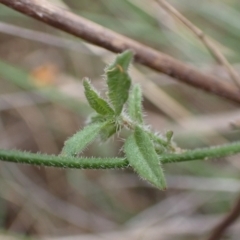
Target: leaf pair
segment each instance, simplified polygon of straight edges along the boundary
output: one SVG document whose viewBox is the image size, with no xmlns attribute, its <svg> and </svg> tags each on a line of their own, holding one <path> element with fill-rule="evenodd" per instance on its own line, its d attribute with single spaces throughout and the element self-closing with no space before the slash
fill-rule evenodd
<svg viewBox="0 0 240 240">
<path fill-rule="evenodd" d="M 128 73 L 128 69 L 133 57 L 133 53 L 130 51 L 126 51 L 121 54 L 119 54 L 114 62 L 107 67 L 105 71 L 107 80 L 108 92 L 108 100 L 101 98 L 97 91 L 93 88 L 88 79 L 84 79 L 84 82 L 83 82 L 85 90 L 85 95 L 91 107 L 98 113 L 102 115 L 119 116 L 122 112 L 124 105 L 128 99 L 129 91 L 131 84 L 131 79 Z M 111 104 L 113 108 L 110 107 Z"/>
<path fill-rule="evenodd" d="M 108 100 L 106 100 L 100 96 L 100 94 L 95 90 L 91 84 L 89 79 L 84 79 L 83 83 L 85 91 L 85 95 L 91 107 L 95 110 L 96 114 L 91 118 L 89 125 L 82 130 L 73 135 L 71 138 L 66 141 L 63 149 L 62 154 L 69 156 L 75 156 L 81 152 L 98 136 L 104 141 L 106 140 L 118 131 L 117 123 L 116 119 L 122 112 L 124 105 L 128 98 L 129 91 L 131 84 L 131 80 L 127 72 L 130 63 L 133 57 L 133 53 L 130 51 L 125 51 L 125 52 L 117 56 L 116 60 L 106 70 L 107 81 L 108 89 Z"/>
</svg>

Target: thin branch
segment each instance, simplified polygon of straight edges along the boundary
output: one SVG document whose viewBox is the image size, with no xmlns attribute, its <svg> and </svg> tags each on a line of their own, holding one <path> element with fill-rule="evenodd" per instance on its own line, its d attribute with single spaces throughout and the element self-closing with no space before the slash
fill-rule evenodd
<svg viewBox="0 0 240 240">
<path fill-rule="evenodd" d="M 238 74 L 225 57 L 209 37 L 205 35 L 203 31 L 202 30 L 198 28 L 186 18 L 176 9 L 170 4 L 167 1 L 163 0 L 156 0 L 157 3 L 164 9 L 175 17 L 181 22 L 191 31 L 196 35 L 209 51 L 219 64 L 224 65 L 227 70 L 230 76 L 235 83 L 238 88 L 240 88 L 240 79 Z"/>
<path fill-rule="evenodd" d="M 239 198 L 236 203 L 232 210 L 230 211 L 228 215 L 224 217 L 224 218 L 216 227 L 213 231 L 208 240 L 220 240 L 222 236 L 227 229 L 228 228 L 239 218 L 240 214 L 240 198 Z"/>
<path fill-rule="evenodd" d="M 164 73 L 180 81 L 231 100 L 240 104 L 240 95 L 238 90 L 236 90 L 234 86 L 213 76 L 202 73 L 196 69 L 185 64 L 169 56 L 137 42 L 133 40 L 105 28 L 99 25 L 74 14 L 68 11 L 55 6 L 44 0 L 39 1 L 33 0 L 0 0 L 0 3 L 41 21 L 56 28 L 81 38 L 86 41 L 114 52 L 121 52 L 127 49 L 132 49 L 136 54 L 136 60 L 146 66 L 159 72 Z"/>
</svg>

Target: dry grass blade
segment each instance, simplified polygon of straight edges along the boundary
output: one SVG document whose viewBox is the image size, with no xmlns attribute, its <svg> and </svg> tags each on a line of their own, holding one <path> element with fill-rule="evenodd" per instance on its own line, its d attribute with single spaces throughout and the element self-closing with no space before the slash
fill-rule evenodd
<svg viewBox="0 0 240 240">
<path fill-rule="evenodd" d="M 209 37 L 205 35 L 203 31 L 197 27 L 185 17 L 170 4 L 167 1 L 163 0 L 156 0 L 157 3 L 164 9 L 169 13 L 179 20 L 181 22 L 190 30 L 195 34 L 206 47 L 219 64 L 224 65 L 227 70 L 231 78 L 235 83 L 238 88 L 240 88 L 240 78 L 238 74 L 225 57 L 210 38 Z"/>
</svg>

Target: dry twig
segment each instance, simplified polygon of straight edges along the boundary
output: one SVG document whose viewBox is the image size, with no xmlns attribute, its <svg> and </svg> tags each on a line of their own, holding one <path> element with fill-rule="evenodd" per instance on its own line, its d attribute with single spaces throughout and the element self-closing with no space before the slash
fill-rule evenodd
<svg viewBox="0 0 240 240">
<path fill-rule="evenodd" d="M 194 33 L 205 46 L 216 60 L 219 64 L 224 65 L 227 70 L 230 76 L 235 83 L 238 88 L 240 88 L 240 79 L 238 74 L 225 57 L 210 38 L 204 34 L 205 33 L 186 18 L 176 9 L 170 4 L 165 0 L 156 0 L 157 3 L 164 9 L 169 13 L 172 15 L 185 25 L 188 29 Z"/>
<path fill-rule="evenodd" d="M 220 240 L 222 236 L 227 229 L 229 227 L 235 222 L 240 215 L 240 198 L 239 198 L 236 203 L 232 210 L 231 211 L 216 227 L 213 231 L 208 240 Z"/>
<path fill-rule="evenodd" d="M 64 9 L 55 6 L 47 1 L 43 0 L 39 1 L 35 0 L 0 0 L 0 3 L 41 21 L 56 28 L 81 38 L 88 42 L 104 48 L 114 52 L 121 52 L 126 49 L 132 49 L 136 54 L 136 60 L 146 66 L 159 72 L 164 73 L 172 77 L 188 84 L 234 101 L 235 102 L 240 103 L 240 95 L 238 90 L 236 90 L 234 86 L 224 81 L 218 81 L 218 79 L 213 76 L 202 73 L 196 69 L 185 64 L 169 56 L 137 42 L 133 40 L 105 28 L 99 25 L 74 14 Z"/>
</svg>

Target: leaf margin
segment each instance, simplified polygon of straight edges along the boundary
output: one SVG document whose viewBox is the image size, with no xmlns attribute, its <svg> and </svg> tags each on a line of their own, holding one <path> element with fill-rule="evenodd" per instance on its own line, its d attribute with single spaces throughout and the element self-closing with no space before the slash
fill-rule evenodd
<svg viewBox="0 0 240 240">
<path fill-rule="evenodd" d="M 162 190 L 166 190 L 166 182 L 162 168 L 158 156 L 150 139 L 147 133 L 140 127 L 136 126 L 134 133 L 129 136 L 124 145 L 124 151 L 128 160 L 130 164 L 137 173 L 141 177 L 149 182 L 156 187 Z M 150 155 L 148 152 L 146 151 L 150 151 Z"/>
</svg>

